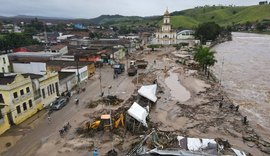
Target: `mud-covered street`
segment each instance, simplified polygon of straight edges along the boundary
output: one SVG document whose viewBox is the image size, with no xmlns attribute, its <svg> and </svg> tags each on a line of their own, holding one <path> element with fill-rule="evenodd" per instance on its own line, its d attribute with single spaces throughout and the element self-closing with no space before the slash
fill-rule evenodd
<svg viewBox="0 0 270 156">
<path fill-rule="evenodd" d="M 130 58 L 143 59 L 149 62 L 146 69 L 139 69 L 138 76 L 129 77 L 126 72 L 119 75 L 118 78 L 113 79 L 113 69 L 109 66 L 104 66 L 101 70 L 101 77 L 102 91 L 105 97 L 109 95 L 116 96 L 117 100 L 107 102 L 100 97 L 100 89 L 99 70 L 96 71 L 96 75 L 85 83 L 86 91 L 79 94 L 74 94 L 68 104 L 62 110 L 54 112 L 51 116 L 52 122 L 48 123 L 46 111 L 41 112 L 19 126 L 15 127 L 0 137 L 1 152 L 6 151 L 1 155 L 6 156 L 26 155 L 49 156 L 86 155 L 92 152 L 95 148 L 99 149 L 100 155 L 104 155 L 113 148 L 117 151 L 118 155 L 125 155 L 142 139 L 140 135 L 148 134 L 151 129 L 155 128 L 157 132 L 167 135 L 167 140 L 159 142 L 165 147 L 178 147 L 178 142 L 168 140 L 174 140 L 174 137 L 181 136 L 228 140 L 231 146 L 238 149 L 255 156 L 270 154 L 270 138 L 264 135 L 259 134 L 248 124 L 243 124 L 243 115 L 241 115 L 241 106 L 238 111 L 236 107 L 221 89 L 219 85 L 211 78 L 209 79 L 190 63 L 190 66 L 179 62 L 182 55 L 190 55 L 190 52 L 184 50 L 175 51 L 175 48 L 167 48 L 159 49 L 154 52 L 147 50 L 131 54 Z M 149 85 L 156 81 L 158 88 L 156 94 L 158 98 L 156 103 L 152 105 L 149 111 L 148 128 L 144 127 L 134 131 L 126 129 L 128 125 L 120 126 L 112 131 L 108 130 L 98 131 L 86 131 L 77 132 L 80 127 L 82 130 L 87 122 L 93 122 L 103 114 L 109 114 L 111 110 L 113 114 L 121 113 L 125 114 L 127 110 L 134 102 L 139 100 L 137 97 L 137 90 L 143 85 Z M 68 121 L 72 127 L 61 137 L 58 131 Z M 75 98 L 79 98 L 80 102 L 77 107 L 74 102 Z M 12 143 L 9 147 L 5 147 L 8 142 Z M 226 152 L 222 154 L 232 154 Z"/>
</svg>

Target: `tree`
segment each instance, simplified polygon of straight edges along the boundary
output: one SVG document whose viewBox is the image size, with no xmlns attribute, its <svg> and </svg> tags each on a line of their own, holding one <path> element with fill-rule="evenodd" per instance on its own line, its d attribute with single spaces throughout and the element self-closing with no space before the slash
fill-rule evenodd
<svg viewBox="0 0 270 156">
<path fill-rule="evenodd" d="M 0 50 L 6 51 L 11 49 L 30 45 L 39 43 L 37 41 L 32 39 L 31 36 L 29 36 L 23 33 L 10 33 L 0 38 Z"/>
<path fill-rule="evenodd" d="M 160 48 L 162 46 L 158 44 L 153 44 L 149 45 L 146 47 L 151 48 L 151 51 L 154 51 L 155 48 Z"/>
<path fill-rule="evenodd" d="M 206 75 L 207 72 L 208 74 L 208 78 L 209 76 L 209 67 L 214 66 L 214 64 L 218 61 L 215 58 L 214 53 L 215 55 L 215 51 L 210 51 L 210 49 L 209 48 L 200 46 L 196 51 L 194 55 L 194 60 L 197 61 L 202 68 Z"/>
<path fill-rule="evenodd" d="M 266 30 L 266 25 L 262 23 L 257 23 L 256 26 L 256 30 L 260 32 L 262 32 L 265 28 Z"/>
<path fill-rule="evenodd" d="M 203 43 L 207 41 L 208 40 L 214 40 L 218 37 L 221 32 L 222 28 L 217 24 L 214 22 L 208 22 L 206 23 L 200 24 L 195 31 L 195 36 L 196 38 L 201 40 L 202 43 L 203 41 Z"/>
</svg>

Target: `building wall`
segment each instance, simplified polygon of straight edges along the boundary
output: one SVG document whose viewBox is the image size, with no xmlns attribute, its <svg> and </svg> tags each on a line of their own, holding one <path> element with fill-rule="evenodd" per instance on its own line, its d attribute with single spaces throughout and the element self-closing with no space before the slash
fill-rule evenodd
<svg viewBox="0 0 270 156">
<path fill-rule="evenodd" d="M 0 85 L 0 97 L 2 97 L 0 101 L 0 105 L 6 105 L 0 111 L 2 115 L 0 119 L 0 134 L 4 133 L 4 132 L 10 128 L 10 125 L 15 124 L 15 125 L 19 124 L 35 114 L 40 110 L 44 108 L 44 107 L 52 102 L 56 99 L 56 88 L 52 89 L 53 93 L 46 97 L 47 98 L 42 98 L 42 92 L 40 96 L 35 97 L 34 88 L 40 91 L 42 91 L 38 89 L 43 88 L 46 88 L 52 84 L 59 83 L 58 77 L 58 73 L 49 73 L 38 80 L 39 81 L 40 88 L 32 87 L 34 82 L 29 78 L 31 77 L 25 78 L 19 74 L 15 77 L 14 81 L 10 84 L 4 85 Z M 23 90 L 23 95 L 21 94 Z"/>
<path fill-rule="evenodd" d="M 77 79 L 75 74 L 72 75 L 62 80 L 61 79 L 59 83 L 60 85 L 60 94 L 65 93 L 63 92 L 69 91 L 74 87 L 77 85 Z"/>
<path fill-rule="evenodd" d="M 0 73 L 9 73 L 10 71 L 10 65 L 9 60 L 7 55 L 0 55 Z"/>
<path fill-rule="evenodd" d="M 92 64 L 91 64 L 87 66 L 88 70 L 88 77 L 90 77 L 94 75 L 95 73 L 95 66 L 93 62 Z"/>
<path fill-rule="evenodd" d="M 113 59 L 120 60 L 124 58 L 126 53 L 124 49 L 119 49 L 118 51 L 114 52 L 113 56 L 114 55 L 113 57 L 115 58 Z"/>
<path fill-rule="evenodd" d="M 81 82 L 88 79 L 88 75 L 89 71 L 88 73 L 88 68 L 89 67 L 85 66 L 80 68 L 79 69 L 80 82 Z M 65 68 L 60 71 L 67 72 L 75 72 L 76 74 L 76 79 L 78 76 L 77 77 L 78 73 L 76 68 L 75 68 Z"/>
<path fill-rule="evenodd" d="M 5 85 L 0 85 L 0 92 L 3 96 L 5 105 L 7 105 L 4 110 L 9 117 L 9 124 L 18 124 L 22 122 L 36 113 L 38 109 L 42 109 L 40 104 L 36 104 L 34 101 L 34 97 L 33 92 L 32 85 L 30 77 L 26 78 L 25 78 L 21 75 L 17 75 L 13 83 Z M 7 127 L 5 122 L 4 128 L 5 127 Z M 23 95 L 22 93 L 23 90 Z M 15 95 L 16 92 L 16 97 Z"/>
<path fill-rule="evenodd" d="M 60 88 L 58 74 L 57 72 L 49 72 L 43 77 L 39 79 L 40 86 L 40 90 L 42 99 L 42 103 L 44 107 L 46 107 L 54 101 L 56 100 L 57 95 L 60 95 Z"/>
<path fill-rule="evenodd" d="M 46 73 L 46 63 L 38 62 L 32 62 L 28 63 L 13 63 L 13 68 L 14 72 L 19 73 L 30 73 L 42 75 Z"/>
<path fill-rule="evenodd" d="M 68 52 L 68 47 L 66 46 L 62 48 L 59 50 L 59 53 L 63 54 L 67 54 Z"/>
<path fill-rule="evenodd" d="M 0 106 L 1 104 L 0 109 L 0 135 L 10 128 L 10 126 L 7 116 L 8 107 L 3 105 L 6 105 L 6 101 L 5 97 L 8 95 L 7 92 L 6 92 L 2 90 L 0 90 Z"/>
<path fill-rule="evenodd" d="M 4 118 L 0 119 L 0 136 L 2 134 L 10 128 L 10 125 L 8 121 L 7 115 L 5 115 L 2 111 L 3 117 Z"/>
</svg>

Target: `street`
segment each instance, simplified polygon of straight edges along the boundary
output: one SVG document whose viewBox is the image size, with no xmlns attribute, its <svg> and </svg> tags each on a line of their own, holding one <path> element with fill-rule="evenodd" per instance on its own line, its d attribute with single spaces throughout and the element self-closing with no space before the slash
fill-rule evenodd
<svg viewBox="0 0 270 156">
<path fill-rule="evenodd" d="M 86 91 L 79 94 L 74 94 L 71 98 L 68 104 L 60 110 L 56 111 L 51 114 L 51 123 L 49 123 L 47 118 L 48 116 L 46 111 L 44 110 L 32 117 L 30 117 L 35 119 L 35 121 L 28 124 L 23 123 L 20 125 L 12 127 L 10 131 L 1 136 L 0 139 L 4 141 L 9 136 L 20 135 L 24 135 L 18 141 L 15 145 L 11 145 L 7 152 L 0 155 L 7 156 L 15 156 L 30 155 L 34 155 L 35 151 L 50 137 L 60 137 L 58 132 L 66 122 L 70 123 L 72 127 L 70 131 L 73 131 L 76 126 L 77 122 L 81 118 L 81 114 L 85 113 L 85 105 L 87 101 L 97 99 L 100 95 L 100 81 L 98 77 L 99 69 L 97 69 L 96 74 L 94 80 L 90 79 L 86 85 Z M 104 92 L 104 96 L 107 96 L 109 94 L 116 95 L 123 98 L 129 97 L 131 93 L 134 89 L 134 85 L 131 83 L 132 77 L 126 77 L 127 73 L 122 73 L 117 79 L 113 79 L 113 70 L 110 66 L 106 66 L 101 69 L 101 73 L 102 91 Z M 24 134 L 19 133 L 23 128 L 33 126 L 33 124 L 37 124 L 36 125 Z M 79 105 L 75 105 L 75 98 L 81 99 Z M 108 86 L 112 86 L 109 91 Z M 32 118 L 28 120 L 33 120 Z"/>
</svg>

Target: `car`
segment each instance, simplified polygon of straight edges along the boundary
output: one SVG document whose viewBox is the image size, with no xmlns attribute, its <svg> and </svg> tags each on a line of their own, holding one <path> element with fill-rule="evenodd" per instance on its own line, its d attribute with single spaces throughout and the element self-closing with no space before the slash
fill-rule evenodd
<svg viewBox="0 0 270 156">
<path fill-rule="evenodd" d="M 51 109 L 54 110 L 59 110 L 64 107 L 67 103 L 68 102 L 67 98 L 59 98 L 58 100 L 54 101 L 51 105 Z"/>
</svg>

